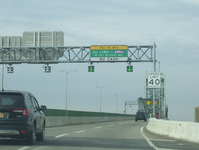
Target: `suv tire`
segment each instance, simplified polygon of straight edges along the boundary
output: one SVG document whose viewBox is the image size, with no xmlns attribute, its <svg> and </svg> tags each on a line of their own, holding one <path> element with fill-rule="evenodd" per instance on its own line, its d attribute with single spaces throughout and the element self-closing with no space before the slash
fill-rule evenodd
<svg viewBox="0 0 199 150">
<path fill-rule="evenodd" d="M 30 133 L 27 137 L 26 139 L 26 143 L 29 145 L 34 145 L 36 140 L 35 129 L 35 125 L 32 126 L 32 131 Z"/>
<path fill-rule="evenodd" d="M 45 133 L 45 124 L 43 123 L 41 132 L 39 132 L 36 136 L 37 141 L 44 141 Z"/>
</svg>

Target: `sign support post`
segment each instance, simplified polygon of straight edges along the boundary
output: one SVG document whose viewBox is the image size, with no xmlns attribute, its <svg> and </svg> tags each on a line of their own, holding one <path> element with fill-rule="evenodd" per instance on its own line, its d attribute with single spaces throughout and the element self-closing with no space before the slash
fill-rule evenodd
<svg viewBox="0 0 199 150">
<path fill-rule="evenodd" d="M 153 88 L 153 118 L 155 118 L 155 88 Z M 156 46 L 154 42 L 154 72 L 156 72 Z"/>
</svg>

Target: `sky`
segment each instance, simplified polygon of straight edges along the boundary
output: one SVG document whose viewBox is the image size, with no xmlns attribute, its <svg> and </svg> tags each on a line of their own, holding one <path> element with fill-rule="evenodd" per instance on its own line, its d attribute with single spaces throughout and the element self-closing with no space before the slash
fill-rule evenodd
<svg viewBox="0 0 199 150">
<path fill-rule="evenodd" d="M 0 11 L 0 36 L 22 36 L 23 32 L 28 31 L 64 31 L 64 46 L 71 46 L 111 45 L 127 45 L 131 46 L 144 45 L 152 45 L 156 42 L 157 61 L 160 61 L 161 72 L 165 73 L 166 95 L 166 102 L 169 108 L 169 119 L 180 121 L 194 121 L 194 109 L 199 106 L 199 93 L 198 88 L 199 80 L 198 76 L 199 72 L 198 65 L 199 67 L 199 32 L 198 28 L 199 22 L 199 0 L 149 0 L 84 0 L 55 0 L 1 0 Z M 45 73 L 42 64 L 21 64 L 13 65 L 15 73 L 11 74 L 5 72 L 4 79 L 4 89 L 25 90 L 32 92 L 37 98 L 40 104 L 45 104 L 48 108 L 61 109 L 65 109 L 66 81 L 66 77 L 64 73 L 60 71 L 61 69 L 65 71 L 78 70 L 68 74 L 67 80 L 68 94 L 67 104 L 68 110 L 99 111 L 100 95 L 100 91 L 97 86 L 104 87 L 102 90 L 102 112 L 117 112 L 117 98 L 114 94 L 120 94 L 118 98 L 118 112 L 123 113 L 124 101 L 136 101 L 138 97 L 145 97 L 145 72 L 153 70 L 153 63 L 148 63 L 132 63 L 134 70 L 132 73 L 126 72 L 127 63 L 102 63 L 94 64 L 95 68 L 95 72 L 88 72 L 88 63 L 63 63 L 51 65 L 52 69 L 51 73 Z M 128 107 L 128 113 L 135 113 L 137 110 L 137 106 Z"/>
</svg>

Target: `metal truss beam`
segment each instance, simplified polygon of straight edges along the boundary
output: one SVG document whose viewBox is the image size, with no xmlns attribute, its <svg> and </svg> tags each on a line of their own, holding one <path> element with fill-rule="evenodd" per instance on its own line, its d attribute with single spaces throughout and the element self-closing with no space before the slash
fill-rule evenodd
<svg viewBox="0 0 199 150">
<path fill-rule="evenodd" d="M 117 62 L 125 62 L 129 63 L 134 62 L 154 62 L 154 58 L 155 54 L 154 46 L 150 45 L 146 46 L 128 46 L 128 60 L 126 61 L 91 61 L 90 58 L 90 46 L 77 46 L 71 47 L 73 46 L 65 47 L 1 47 L 0 50 L 0 64 L 19 64 L 23 63 L 36 64 L 44 64 L 65 63 L 86 63 Z"/>
</svg>

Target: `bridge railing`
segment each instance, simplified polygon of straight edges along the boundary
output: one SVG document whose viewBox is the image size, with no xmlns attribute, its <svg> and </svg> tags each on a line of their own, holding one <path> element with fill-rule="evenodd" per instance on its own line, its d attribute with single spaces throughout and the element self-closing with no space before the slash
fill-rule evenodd
<svg viewBox="0 0 199 150">
<path fill-rule="evenodd" d="M 55 109 L 48 109 L 44 111 L 44 112 L 46 116 L 46 125 L 47 127 L 60 126 L 70 125 L 83 124 L 93 123 L 106 122 L 115 121 L 130 120 L 134 120 L 135 116 L 134 115 L 126 114 L 109 113 L 103 112 L 97 112 L 79 111 L 69 110 L 66 112 L 65 110 Z"/>
</svg>

